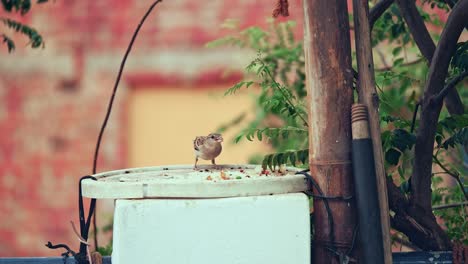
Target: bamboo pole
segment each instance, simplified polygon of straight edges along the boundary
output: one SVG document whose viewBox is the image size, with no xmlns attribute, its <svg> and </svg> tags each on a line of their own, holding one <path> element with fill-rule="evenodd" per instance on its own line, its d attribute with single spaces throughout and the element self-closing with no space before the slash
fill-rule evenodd
<svg viewBox="0 0 468 264">
<path fill-rule="evenodd" d="M 357 57 L 358 73 L 358 100 L 366 106 L 368 110 L 370 131 L 373 148 L 378 191 L 383 243 L 385 260 L 385 264 L 392 264 L 390 228 L 389 211 L 387 192 L 386 179 L 381 141 L 380 118 L 378 110 L 379 99 L 375 87 L 373 58 L 372 54 L 371 39 L 369 21 L 369 8 L 367 0 L 353 0 L 355 39 Z"/>
<path fill-rule="evenodd" d="M 304 0 L 304 40 L 306 83 L 308 93 L 309 127 L 309 162 L 311 175 L 323 191 L 325 196 L 352 196 L 354 192 L 351 162 L 351 136 L 350 113 L 353 99 L 352 92 L 352 79 L 351 54 L 348 17 L 346 0 L 328 1 Z M 334 223 L 332 228 L 323 199 L 314 199 L 314 228 L 315 232 L 313 250 L 313 263 L 339 263 L 339 257 L 336 253 L 350 256 L 355 259 L 355 250 L 351 250 L 353 243 L 353 235 L 356 225 L 355 209 L 354 200 L 345 201 L 339 200 L 329 200 Z M 334 228 L 333 237 L 329 233 Z"/>
</svg>

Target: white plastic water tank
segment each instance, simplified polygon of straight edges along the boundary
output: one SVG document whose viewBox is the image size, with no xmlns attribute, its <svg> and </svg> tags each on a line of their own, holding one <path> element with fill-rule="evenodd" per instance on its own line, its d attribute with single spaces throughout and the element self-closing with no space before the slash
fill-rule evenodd
<svg viewBox="0 0 468 264">
<path fill-rule="evenodd" d="M 291 168 L 278 173 L 265 172 L 259 166 L 249 165 L 223 165 L 216 168 L 209 166 L 202 166 L 195 171 L 191 165 L 181 166 L 153 167 L 139 168 L 107 172 L 95 175 L 97 181 L 83 180 L 83 195 L 92 198 L 117 198 L 114 216 L 113 247 L 112 264 L 146 263 L 169 264 L 263 264 L 310 264 L 310 230 L 308 197 L 301 192 L 307 190 L 307 184 L 303 175 L 295 175 L 296 170 Z"/>
</svg>

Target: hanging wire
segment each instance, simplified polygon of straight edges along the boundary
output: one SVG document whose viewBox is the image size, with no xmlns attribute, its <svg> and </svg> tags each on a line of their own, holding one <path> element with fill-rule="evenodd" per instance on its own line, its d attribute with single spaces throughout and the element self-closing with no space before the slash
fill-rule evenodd
<svg viewBox="0 0 468 264">
<path fill-rule="evenodd" d="M 99 151 L 103 135 L 109 119 L 112 109 L 115 97 L 121 77 L 127 58 L 132 48 L 134 42 L 142 26 L 146 19 L 158 3 L 162 2 L 162 0 L 157 0 L 151 5 L 145 14 L 142 18 L 135 31 L 132 37 L 129 45 L 122 60 L 118 74 L 115 83 L 111 97 L 109 102 L 104 120 L 101 127 L 97 141 L 94 155 L 93 164 L 92 174 L 96 174 Z M 94 236 L 94 240 L 95 250 L 97 251 L 98 247 L 96 217 L 96 216 L 94 213 L 93 222 Z M 96 209 L 96 203 L 93 208 Z"/>
<path fill-rule="evenodd" d="M 51 249 L 57 249 L 62 248 L 66 250 L 65 252 L 61 254 L 65 259 L 72 255 L 78 264 L 86 264 L 90 263 L 91 257 L 88 253 L 88 238 L 90 225 L 92 220 L 94 232 L 94 240 L 95 250 L 98 250 L 97 232 L 95 211 L 96 209 L 96 199 L 91 199 L 87 217 L 85 217 L 85 213 L 82 192 L 82 180 L 89 179 L 96 180 L 95 177 L 89 175 L 81 178 L 79 182 L 79 211 L 80 233 L 80 249 L 78 253 L 74 252 L 67 244 L 53 244 L 49 241 L 45 246 Z M 122 60 L 109 102 L 104 120 L 101 127 L 97 141 L 93 161 L 92 174 L 96 174 L 99 151 L 103 135 L 109 119 L 118 87 L 126 61 L 136 38 L 143 24 L 156 5 L 163 0 L 156 0 L 148 9 L 142 18 L 133 35 Z"/>
<path fill-rule="evenodd" d="M 325 196 L 322 190 L 318 184 L 309 173 L 309 169 L 297 172 L 296 174 L 301 174 L 305 176 L 308 182 L 318 193 L 318 195 L 311 192 L 306 192 L 307 195 L 314 198 L 323 200 L 325 208 L 327 213 L 329 225 L 330 232 L 329 233 L 330 246 L 326 246 L 326 249 L 333 253 L 339 258 L 339 262 L 342 263 L 356 262 L 356 260 L 348 256 L 352 253 L 355 246 L 356 239 L 358 231 L 358 224 L 356 224 L 353 230 L 353 233 L 351 245 L 348 250 L 344 253 L 338 251 L 336 247 L 335 235 L 334 230 L 334 221 L 331 209 L 328 200 L 339 200 L 347 202 L 355 197 L 351 196 Z"/>
</svg>

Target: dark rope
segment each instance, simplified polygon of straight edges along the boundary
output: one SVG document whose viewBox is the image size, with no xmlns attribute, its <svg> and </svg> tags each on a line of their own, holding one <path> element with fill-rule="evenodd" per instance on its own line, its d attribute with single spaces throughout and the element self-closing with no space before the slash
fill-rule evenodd
<svg viewBox="0 0 468 264">
<path fill-rule="evenodd" d="M 93 166 L 92 174 L 96 174 L 97 164 L 99 152 L 100 147 L 104 131 L 106 127 L 112 110 L 113 104 L 118 87 L 125 64 L 128 56 L 132 48 L 134 42 L 139 32 L 141 27 L 151 12 L 158 3 L 162 2 L 162 0 L 157 0 L 151 5 L 145 14 L 142 18 L 135 31 L 130 42 L 129 46 L 128 46 L 122 61 L 120 67 L 115 83 L 111 97 L 109 102 L 104 120 L 101 127 L 97 141 L 94 155 Z M 93 219 L 94 239 L 95 248 L 96 252 L 98 248 L 97 234 L 96 221 L 96 215 Z M 93 208 L 96 208 L 96 203 L 94 200 L 94 204 Z"/>
</svg>

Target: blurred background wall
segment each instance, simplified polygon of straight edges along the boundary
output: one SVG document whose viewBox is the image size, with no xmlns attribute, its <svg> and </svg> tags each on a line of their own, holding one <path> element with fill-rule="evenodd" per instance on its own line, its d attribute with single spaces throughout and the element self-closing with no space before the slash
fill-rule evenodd
<svg viewBox="0 0 468 264">
<path fill-rule="evenodd" d="M 91 173 L 93 155 L 98 134 L 123 54 L 140 19 L 152 2 L 148 0 L 99 0 L 57 1 L 33 6 L 31 13 L 16 19 L 35 27 L 45 39 L 45 49 L 31 50 L 21 36 L 15 36 L 17 50 L 9 55 L 4 46 L 0 47 L 0 256 L 57 256 L 62 252 L 48 249 L 43 245 L 48 242 L 69 244 L 74 250 L 79 247 L 69 222 L 78 223 L 77 198 L 77 184 L 80 177 Z M 127 62 L 111 116 L 103 139 L 98 166 L 99 172 L 130 167 L 193 163 L 192 141 L 195 136 L 208 134 L 247 110 L 253 115 L 253 103 L 250 93 L 242 93 L 235 96 L 223 97 L 224 91 L 241 79 L 243 68 L 255 57 L 255 53 L 233 48 L 206 48 L 205 43 L 224 36 L 232 32 L 219 26 L 227 19 L 236 19 L 240 29 L 255 25 L 265 28 L 277 1 L 270 0 L 197 0 L 166 0 L 157 6 L 142 28 Z M 257 141 L 235 145 L 231 143 L 235 130 L 229 130 L 225 135 L 224 151 L 217 161 L 221 163 L 246 163 L 253 153 L 266 154 L 270 149 Z M 97 224 L 101 227 L 111 224 L 113 201 L 99 201 Z M 290 19 L 297 21 L 296 34 L 299 39 L 302 35 L 302 0 L 289 0 Z M 99 237 L 100 246 L 108 245 L 110 238 L 108 234 Z"/>
<path fill-rule="evenodd" d="M 10 55 L 2 45 L 0 52 L 0 256 L 58 256 L 61 252 L 48 249 L 43 245 L 48 242 L 69 244 L 74 250 L 79 246 L 69 222 L 78 223 L 77 198 L 77 182 L 80 177 L 91 173 L 95 144 L 122 57 L 135 28 L 152 1 L 83 0 L 79 1 L 54 1 L 41 5 L 34 5 L 30 14 L 18 19 L 39 30 L 45 41 L 45 49 L 31 50 L 18 34 L 14 36 L 17 43 L 17 50 Z M 192 140 L 197 135 L 206 135 L 252 106 L 248 93 L 222 99 L 224 91 L 240 79 L 242 70 L 255 55 L 238 49 L 221 48 L 209 49 L 204 47 L 206 42 L 225 36 L 228 32 L 219 26 L 228 18 L 239 20 L 240 29 L 252 25 L 265 26 L 274 8 L 275 0 L 241 0 L 237 1 L 219 0 L 169 0 L 159 4 L 143 26 L 127 62 L 111 117 L 102 144 L 97 171 L 113 170 L 128 167 L 170 164 L 189 164 L 193 163 Z M 219 158 L 218 163 L 245 163 L 252 153 L 269 151 L 267 147 L 257 143 L 235 145 L 229 144 L 233 131 L 225 135 L 225 150 Z M 113 201 L 101 201 L 98 207 L 98 225 L 103 226 L 111 222 Z M 301 24 L 301 0 L 290 1 L 290 18 Z M 101 236 L 100 245 L 107 245 L 109 237 Z M 302 30 L 299 25 L 297 31 L 300 36 Z"/>
</svg>

